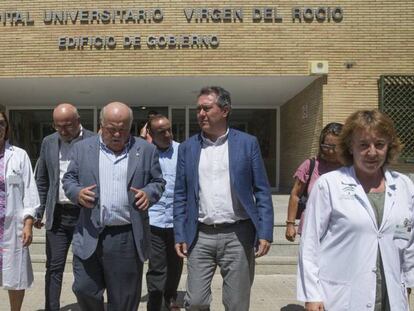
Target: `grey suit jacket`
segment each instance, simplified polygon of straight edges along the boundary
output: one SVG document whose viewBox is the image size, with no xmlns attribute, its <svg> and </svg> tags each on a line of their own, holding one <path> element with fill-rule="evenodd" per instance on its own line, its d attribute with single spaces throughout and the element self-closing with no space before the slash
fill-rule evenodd
<svg viewBox="0 0 414 311">
<path fill-rule="evenodd" d="M 100 154 L 99 141 L 99 135 L 85 140 L 76 144 L 73 149 L 71 161 L 68 170 L 63 179 L 63 187 L 68 198 L 74 203 L 79 205 L 78 199 L 78 195 L 81 189 L 88 186 L 96 184 L 97 186 L 94 191 L 97 193 L 97 199 L 94 208 L 85 208 L 81 206 L 79 220 L 75 228 L 73 239 L 73 253 L 77 256 L 84 260 L 90 257 L 94 252 L 97 246 L 99 235 L 104 228 L 100 221 L 99 182 L 99 158 Z M 150 243 L 150 232 L 148 211 L 139 211 L 135 206 L 135 196 L 133 192 L 129 190 L 131 186 L 143 190 L 148 196 L 151 204 L 157 202 L 164 191 L 165 181 L 162 177 L 161 169 L 158 159 L 158 153 L 155 146 L 143 140 L 133 137 L 128 155 L 128 169 L 126 186 L 128 191 L 132 228 L 137 251 L 142 263 L 148 258 Z"/>
<path fill-rule="evenodd" d="M 40 199 L 41 206 L 36 211 L 36 218 L 41 219 L 43 218 L 45 211 L 46 213 L 46 230 L 50 230 L 53 225 L 55 206 L 58 198 L 59 184 L 59 134 L 56 132 L 45 137 L 42 142 L 40 154 L 36 167 L 35 173 L 35 177 Z M 83 128 L 82 140 L 97 134 Z"/>
</svg>

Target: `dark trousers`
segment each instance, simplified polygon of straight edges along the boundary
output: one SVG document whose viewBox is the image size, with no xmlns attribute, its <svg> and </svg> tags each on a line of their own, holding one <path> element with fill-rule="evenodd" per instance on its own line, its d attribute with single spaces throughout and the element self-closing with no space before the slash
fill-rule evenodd
<svg viewBox="0 0 414 311">
<path fill-rule="evenodd" d="M 54 311 L 60 309 L 60 299 L 62 284 L 62 279 L 68 252 L 72 239 L 74 230 L 74 226 L 65 226 L 59 221 L 55 221 L 51 230 L 46 230 L 46 258 L 45 291 L 45 311 Z"/>
<path fill-rule="evenodd" d="M 74 254 L 73 266 L 74 278 L 73 291 L 76 296 L 79 305 L 82 311 L 104 311 L 104 303 L 103 294 L 106 288 L 108 298 L 107 311 L 136 311 L 139 305 L 141 294 L 141 289 L 143 265 L 138 256 L 135 245 L 131 225 L 122 226 L 106 227 L 100 235 L 97 248 L 90 258 L 83 260 Z"/>
<path fill-rule="evenodd" d="M 147 311 L 157 311 L 161 310 L 162 302 L 162 298 L 168 304 L 171 300 L 175 300 L 177 296 L 177 287 L 178 287 L 182 271 L 183 263 L 182 259 L 177 256 L 174 246 L 174 233 L 172 228 L 160 228 L 151 226 L 151 248 L 148 271 L 146 275 L 148 291 L 148 296 Z"/>
</svg>

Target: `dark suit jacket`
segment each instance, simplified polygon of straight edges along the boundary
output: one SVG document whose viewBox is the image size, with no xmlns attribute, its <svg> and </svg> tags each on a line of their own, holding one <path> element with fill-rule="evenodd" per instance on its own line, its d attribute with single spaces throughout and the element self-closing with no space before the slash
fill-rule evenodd
<svg viewBox="0 0 414 311">
<path fill-rule="evenodd" d="M 73 203 L 78 204 L 78 195 L 81 189 L 88 186 L 96 184 L 97 186 L 95 190 L 98 195 L 98 199 L 95 204 L 95 208 L 85 208 L 81 206 L 80 214 L 78 223 L 75 229 L 73 240 L 73 253 L 77 256 L 84 260 L 90 257 L 94 252 L 97 246 L 99 235 L 104 228 L 100 222 L 99 183 L 99 165 L 100 147 L 99 136 L 95 136 L 76 144 L 73 149 L 71 162 L 67 172 L 64 176 L 63 180 L 63 184 L 66 195 Z M 157 202 L 163 193 L 165 184 L 161 171 L 158 159 L 158 153 L 155 146 L 141 139 L 133 138 L 128 156 L 128 169 L 126 186 L 128 190 L 128 194 L 130 206 L 130 214 L 135 243 L 138 254 L 143 263 L 148 257 L 150 244 L 150 232 L 148 212 L 138 210 L 135 206 L 135 194 L 129 190 L 131 186 L 143 190 L 148 196 L 151 204 Z"/>
<path fill-rule="evenodd" d="M 50 230 L 53 226 L 55 206 L 58 198 L 59 184 L 59 134 L 56 132 L 45 137 L 42 142 L 40 154 L 36 167 L 35 173 L 35 177 L 40 199 L 41 206 L 36 211 L 36 218 L 42 219 L 46 211 L 46 222 L 45 226 L 46 230 Z M 82 140 L 97 134 L 83 128 Z"/>
<path fill-rule="evenodd" d="M 256 239 L 264 239 L 272 242 L 273 236 L 273 208 L 270 189 L 258 142 L 255 137 L 230 128 L 228 136 L 229 164 L 231 186 L 234 190 L 241 204 L 251 219 L 256 229 Z M 175 242 L 179 243 L 186 242 L 189 247 L 193 246 L 198 228 L 199 204 L 199 183 L 198 170 L 202 141 L 201 134 L 196 134 L 180 145 L 178 153 L 177 170 L 174 199 L 174 220 Z"/>
</svg>

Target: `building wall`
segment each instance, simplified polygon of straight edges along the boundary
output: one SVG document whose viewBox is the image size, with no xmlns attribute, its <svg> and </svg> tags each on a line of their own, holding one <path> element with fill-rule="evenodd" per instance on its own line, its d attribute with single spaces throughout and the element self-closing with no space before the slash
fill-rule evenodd
<svg viewBox="0 0 414 311">
<path fill-rule="evenodd" d="M 320 78 L 314 82 L 281 107 L 280 111 L 281 115 L 281 139 L 280 144 L 282 147 L 280 154 L 280 192 L 288 192 L 293 184 L 293 175 L 297 167 L 306 159 L 316 155 L 318 151 L 319 137 L 320 131 L 322 127 L 323 88 L 324 78 Z"/>
<path fill-rule="evenodd" d="M 315 151 L 315 138 L 322 125 L 332 121 L 343 121 L 352 111 L 362 108 L 375 108 L 378 104 L 378 77 L 384 74 L 412 74 L 414 70 L 414 0 L 381 1 L 377 0 L 348 0 L 324 2 L 325 6 L 341 6 L 345 15 L 341 22 L 292 22 L 291 11 L 294 6 L 315 8 L 321 3 L 309 0 L 296 1 L 290 0 L 277 1 L 273 6 L 283 18 L 282 22 L 252 22 L 251 9 L 270 6 L 267 0 L 209 1 L 202 4 L 193 1 L 163 0 L 154 2 L 142 1 L 117 1 L 41 0 L 36 1 L 1 1 L 0 12 L 7 10 L 29 11 L 35 22 L 29 26 L 13 26 L 0 24 L 0 77 L 56 77 L 79 76 L 138 76 L 248 75 L 308 75 L 308 61 L 321 60 L 329 62 L 329 73 L 322 87 L 322 99 L 308 102 L 310 117 L 301 125 L 307 134 L 301 137 L 302 143 L 294 147 L 287 138 L 294 137 L 297 130 L 284 122 L 286 127 L 282 127 L 281 161 L 291 161 L 290 170 L 302 159 Z M 143 38 L 153 34 L 216 34 L 221 40 L 218 48 L 200 48 L 150 49 L 143 43 L 140 49 L 123 49 L 120 43 L 115 50 L 89 48 L 69 50 L 59 50 L 57 39 L 61 36 L 82 36 L 113 35 L 118 38 L 138 34 Z M 70 24 L 45 25 L 42 20 L 44 10 L 109 9 L 124 9 L 128 8 L 149 9 L 157 7 L 163 9 L 165 16 L 161 23 Z M 184 13 L 185 8 L 242 8 L 244 12 L 243 22 L 187 22 Z M 307 101 L 303 94 L 297 96 L 291 107 L 285 104 L 282 109 L 288 118 L 296 119 L 293 107 Z M 398 165 L 399 170 L 414 170 L 412 165 Z M 283 171 L 282 184 L 291 173 Z M 351 64 L 353 68 L 347 68 L 345 63 Z M 305 142 L 313 134 L 313 140 Z M 323 104 L 315 107 L 317 102 Z"/>
<path fill-rule="evenodd" d="M 187 22 L 183 12 L 185 8 L 196 8 L 205 7 L 193 1 L 157 1 L 150 4 L 146 1 L 90 1 L 62 0 L 58 1 L 40 0 L 35 2 L 29 1 L 1 1 L 0 11 L 10 10 L 29 11 L 35 22 L 32 26 L 1 26 L 0 64 L 3 69 L 0 74 L 4 77 L 27 76 L 108 75 L 122 76 L 135 75 L 197 75 L 204 74 L 257 75 L 307 75 L 308 60 L 329 60 L 330 74 L 325 96 L 329 101 L 329 108 L 324 113 L 324 118 L 336 118 L 337 108 L 341 106 L 341 116 L 345 116 L 356 107 L 366 106 L 377 97 L 376 80 L 379 75 L 386 73 L 412 73 L 414 69 L 414 15 L 414 2 L 410 0 L 389 1 L 367 0 L 353 0 L 332 2 L 331 6 L 338 5 L 343 8 L 344 17 L 341 23 L 330 22 L 292 23 L 290 16 L 292 7 L 317 7 L 314 1 L 278 1 L 275 7 L 283 18 L 283 23 L 252 23 L 249 12 L 254 8 L 269 6 L 269 1 L 238 0 L 225 3 L 218 1 L 208 1 L 208 8 L 242 8 L 245 14 L 243 23 Z M 222 41 L 217 49 L 162 49 L 151 50 L 144 46 L 139 50 L 126 50 L 119 48 L 112 50 L 99 50 L 86 48 L 82 50 L 62 51 L 57 48 L 58 36 L 99 35 L 119 36 L 139 34 L 144 37 L 153 34 L 186 34 L 217 34 Z M 42 22 L 43 10 L 54 10 L 136 8 L 162 8 L 166 16 L 161 23 L 133 24 L 90 24 L 46 25 Z M 353 69 L 346 69 L 344 63 L 349 60 L 355 63 Z"/>
</svg>

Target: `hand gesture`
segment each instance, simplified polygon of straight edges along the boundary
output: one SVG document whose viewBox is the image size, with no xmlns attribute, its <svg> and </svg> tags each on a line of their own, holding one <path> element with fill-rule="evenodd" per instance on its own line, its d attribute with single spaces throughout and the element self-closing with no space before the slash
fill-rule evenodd
<svg viewBox="0 0 414 311">
<path fill-rule="evenodd" d="M 78 195 L 78 200 L 79 204 L 86 208 L 94 208 L 95 206 L 95 202 L 96 194 L 92 190 L 96 188 L 96 184 L 81 189 Z"/>
<path fill-rule="evenodd" d="M 149 200 L 147 194 L 143 191 L 139 189 L 133 187 L 129 188 L 134 192 L 135 196 L 136 203 L 135 204 L 138 209 L 144 211 L 149 207 Z"/>
</svg>

